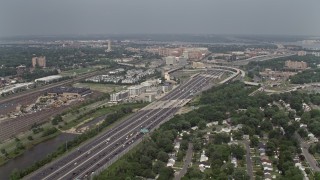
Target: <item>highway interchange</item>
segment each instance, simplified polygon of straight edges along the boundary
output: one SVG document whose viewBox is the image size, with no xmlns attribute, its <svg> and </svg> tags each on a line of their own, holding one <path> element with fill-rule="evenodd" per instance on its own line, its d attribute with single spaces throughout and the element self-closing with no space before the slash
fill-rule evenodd
<svg viewBox="0 0 320 180">
<path fill-rule="evenodd" d="M 143 128 L 151 131 L 170 118 L 184 105 L 191 99 L 194 94 L 200 91 L 209 84 L 210 81 L 220 76 L 224 72 L 220 70 L 215 70 L 213 71 L 208 71 L 204 73 L 198 74 L 191 78 L 185 83 L 177 87 L 169 93 L 157 101 L 142 109 L 114 127 L 98 136 L 87 143 L 72 151 L 63 157 L 43 167 L 26 177 L 24 178 L 29 180 L 38 179 L 48 180 L 73 179 L 87 179 L 109 162 L 115 159 L 120 154 L 132 148 L 135 142 L 143 138 L 144 134 L 140 132 Z"/>
</svg>

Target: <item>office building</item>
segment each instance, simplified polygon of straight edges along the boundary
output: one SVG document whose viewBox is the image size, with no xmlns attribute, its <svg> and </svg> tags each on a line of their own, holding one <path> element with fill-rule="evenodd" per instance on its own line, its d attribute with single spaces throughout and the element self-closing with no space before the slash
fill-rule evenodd
<svg viewBox="0 0 320 180">
<path fill-rule="evenodd" d="M 128 90 L 124 90 L 116 93 L 111 94 L 110 97 L 110 101 L 115 102 L 123 101 L 127 99 L 128 99 L 129 95 L 129 91 Z"/>
<path fill-rule="evenodd" d="M 293 61 L 289 60 L 285 62 L 285 68 L 295 70 L 303 70 L 307 69 L 308 66 L 306 62 L 302 61 L 301 62 L 297 61 Z"/>
<path fill-rule="evenodd" d="M 46 57 L 45 56 L 41 56 L 39 57 L 33 57 L 32 60 L 32 67 L 35 68 L 38 64 L 39 67 L 44 68 L 46 67 Z"/>
<path fill-rule="evenodd" d="M 172 66 L 177 64 L 177 60 L 176 57 L 172 56 L 169 56 L 165 57 L 166 66 L 167 65 L 168 65 Z"/>
<path fill-rule="evenodd" d="M 132 97 L 138 96 L 145 92 L 146 88 L 146 87 L 139 85 L 135 86 L 132 86 L 128 88 L 129 92 L 129 96 Z"/>
<path fill-rule="evenodd" d="M 298 51 L 298 56 L 306 56 L 307 54 L 307 52 L 305 51 Z"/>
<path fill-rule="evenodd" d="M 106 51 L 109 52 L 111 52 L 112 51 L 111 46 L 111 42 L 112 41 L 108 40 L 108 47 Z"/>
<path fill-rule="evenodd" d="M 179 66 L 183 66 L 187 65 L 187 58 L 183 57 L 179 57 L 179 62 L 178 60 Z"/>
<path fill-rule="evenodd" d="M 147 102 L 153 102 L 155 99 L 156 94 L 154 93 L 146 93 L 145 96 L 144 101 Z"/>
</svg>

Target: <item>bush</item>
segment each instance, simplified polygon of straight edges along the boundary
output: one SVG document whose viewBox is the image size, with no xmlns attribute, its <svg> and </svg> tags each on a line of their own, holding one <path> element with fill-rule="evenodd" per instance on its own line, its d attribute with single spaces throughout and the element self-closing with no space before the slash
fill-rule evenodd
<svg viewBox="0 0 320 180">
<path fill-rule="evenodd" d="M 42 134 L 42 137 L 48 136 L 57 132 L 58 131 L 57 128 L 53 127 L 47 129 L 46 128 Z"/>
<path fill-rule="evenodd" d="M 30 135 L 26 138 L 31 141 L 33 140 L 33 137 Z"/>
</svg>

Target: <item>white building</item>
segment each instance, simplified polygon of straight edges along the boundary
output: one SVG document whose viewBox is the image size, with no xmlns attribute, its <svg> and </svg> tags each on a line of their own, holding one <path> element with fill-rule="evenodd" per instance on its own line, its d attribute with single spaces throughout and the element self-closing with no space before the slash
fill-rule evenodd
<svg viewBox="0 0 320 180">
<path fill-rule="evenodd" d="M 147 93 L 146 92 L 144 101 L 147 102 L 153 102 L 155 99 L 156 94 L 154 93 Z"/>
<path fill-rule="evenodd" d="M 205 151 L 203 149 L 203 151 L 200 158 L 200 162 L 204 162 L 208 161 L 208 157 L 205 155 Z"/>
<path fill-rule="evenodd" d="M 320 52 L 312 52 L 312 56 L 313 55 L 317 57 L 320 57 Z"/>
<path fill-rule="evenodd" d="M 175 165 L 175 160 L 171 158 L 168 160 L 167 167 L 173 167 L 174 163 Z"/>
<path fill-rule="evenodd" d="M 132 97 L 138 96 L 145 92 L 146 88 L 144 86 L 138 85 L 136 86 L 132 86 L 128 88 L 129 92 L 129 96 Z"/>
<path fill-rule="evenodd" d="M 125 91 L 119 91 L 121 92 L 114 93 L 110 95 L 110 101 L 115 102 L 117 102 L 125 100 L 129 97 L 129 91 L 127 90 L 123 90 Z"/>
<path fill-rule="evenodd" d="M 4 87 L 0 89 L 0 95 L 3 94 L 10 93 L 8 94 L 13 93 L 14 93 L 18 90 L 21 89 L 25 89 L 23 88 L 27 89 L 33 86 L 35 84 L 31 82 L 32 83 L 23 83 L 15 84 L 7 86 Z"/>
<path fill-rule="evenodd" d="M 297 55 L 298 53 L 298 56 L 303 56 L 307 55 L 307 52 L 305 51 L 298 51 Z"/>
<path fill-rule="evenodd" d="M 62 78 L 62 76 L 60 75 L 51 75 L 53 76 L 49 76 L 41 78 L 35 79 L 35 82 L 38 83 L 50 83 L 50 82 L 58 80 Z"/>
<path fill-rule="evenodd" d="M 165 57 L 166 66 L 167 65 L 176 65 L 177 64 L 177 60 L 176 57 L 172 56 L 169 56 Z"/>
</svg>

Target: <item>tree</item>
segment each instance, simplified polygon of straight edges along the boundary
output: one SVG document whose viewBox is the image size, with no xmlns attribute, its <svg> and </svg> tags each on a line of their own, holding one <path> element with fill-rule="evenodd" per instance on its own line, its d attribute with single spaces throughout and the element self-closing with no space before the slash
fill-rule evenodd
<svg viewBox="0 0 320 180">
<path fill-rule="evenodd" d="M 140 158 L 140 161 L 139 161 L 141 164 L 142 165 L 146 168 L 151 167 L 152 167 L 152 162 L 151 158 L 147 157 L 149 156 L 142 155 Z"/>
<path fill-rule="evenodd" d="M 162 151 L 160 151 L 157 156 L 157 159 L 163 162 L 167 162 L 169 158 L 169 156 L 166 152 Z"/>
<path fill-rule="evenodd" d="M 31 141 L 33 140 L 33 137 L 30 135 L 26 138 Z"/>
<path fill-rule="evenodd" d="M 181 150 L 180 150 L 177 155 L 177 161 L 182 161 L 185 155 L 185 151 Z"/>
<path fill-rule="evenodd" d="M 0 149 L 2 150 L 0 150 L 3 155 L 7 156 L 8 153 L 7 153 L 6 149 L 2 148 Z"/>
<path fill-rule="evenodd" d="M 25 149 L 25 147 L 20 141 L 16 143 L 16 149 L 19 150 Z"/>
<path fill-rule="evenodd" d="M 227 163 L 222 167 L 224 172 L 229 175 L 232 175 L 234 171 L 235 167 L 234 169 L 234 164 L 230 163 Z"/>
<path fill-rule="evenodd" d="M 264 174 L 262 170 L 260 169 L 256 171 L 256 175 L 259 176 L 263 176 Z"/>
<path fill-rule="evenodd" d="M 288 179 L 296 180 L 303 179 L 304 176 L 303 176 L 301 172 L 297 167 L 291 166 L 286 172 L 285 170 L 285 175 L 284 177 Z"/>
<path fill-rule="evenodd" d="M 243 138 L 244 133 L 243 132 L 242 130 L 238 130 L 238 131 L 233 132 L 233 138 L 236 140 L 242 140 Z"/>
<path fill-rule="evenodd" d="M 251 146 L 256 147 L 258 146 L 259 142 L 259 138 L 255 136 L 251 136 L 250 138 L 250 142 Z"/>
<path fill-rule="evenodd" d="M 239 145 L 232 144 L 230 150 L 231 148 L 231 151 L 232 155 L 238 159 L 242 159 L 245 154 L 245 150 Z"/>
<path fill-rule="evenodd" d="M 308 135 L 307 131 L 303 128 L 299 128 L 297 132 L 298 132 L 299 135 L 303 138 L 307 137 Z"/>
<path fill-rule="evenodd" d="M 198 126 L 200 130 L 202 130 L 206 128 L 206 122 L 204 120 L 200 120 L 202 121 L 199 121 Z"/>
<path fill-rule="evenodd" d="M 157 174 L 160 172 L 160 169 L 164 168 L 166 164 L 164 162 L 160 161 L 156 161 L 153 166 L 153 172 Z"/>
<path fill-rule="evenodd" d="M 20 171 L 19 171 L 16 169 L 14 169 L 10 176 L 10 179 L 12 180 L 16 180 L 21 179 L 21 175 Z"/>
<path fill-rule="evenodd" d="M 268 132 L 273 129 L 272 123 L 268 120 L 264 120 L 264 122 L 263 120 L 260 126 L 260 129 L 264 131 L 267 131 Z"/>
<path fill-rule="evenodd" d="M 149 178 L 154 178 L 155 177 L 152 170 L 150 169 L 145 169 L 142 173 L 141 175 L 144 177 Z"/>
<path fill-rule="evenodd" d="M 165 168 L 161 168 L 159 174 L 158 180 L 165 180 L 172 179 L 174 176 L 174 170 L 170 167 L 163 167 Z"/>
<path fill-rule="evenodd" d="M 183 150 L 187 150 L 188 148 L 188 141 L 186 140 L 182 140 L 180 144 L 180 149 Z"/>
<path fill-rule="evenodd" d="M 274 151 L 276 150 L 276 147 L 274 143 L 269 141 L 269 142 L 266 143 L 266 153 L 269 157 L 270 156 L 274 155 Z"/>
<path fill-rule="evenodd" d="M 320 172 L 315 172 L 314 177 L 316 180 L 320 179 Z"/>
<path fill-rule="evenodd" d="M 195 168 L 191 167 L 193 168 L 188 168 L 187 174 L 185 176 L 189 179 L 204 179 L 204 174 L 197 168 Z"/>
<path fill-rule="evenodd" d="M 236 180 L 248 180 L 251 178 L 247 175 L 246 171 L 245 171 L 241 169 L 235 169 L 234 173 L 233 174 L 233 178 Z"/>
</svg>

